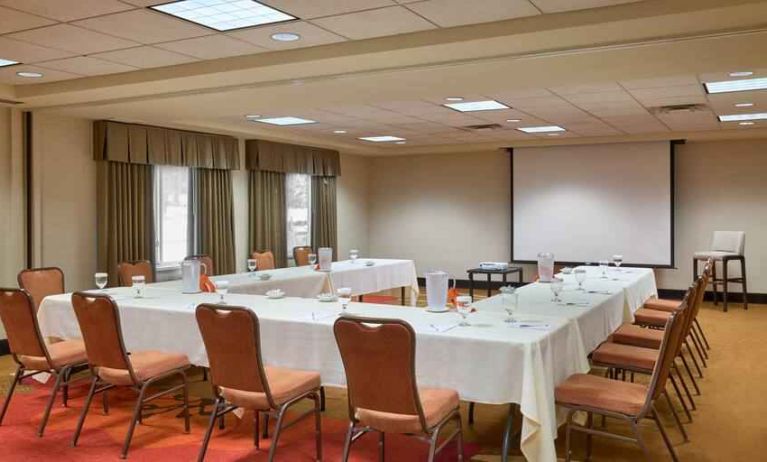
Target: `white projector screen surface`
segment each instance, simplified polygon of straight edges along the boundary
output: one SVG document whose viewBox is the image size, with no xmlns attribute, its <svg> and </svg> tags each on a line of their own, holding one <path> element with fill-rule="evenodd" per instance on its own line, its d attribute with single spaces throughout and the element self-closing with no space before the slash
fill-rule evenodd
<svg viewBox="0 0 767 462">
<path fill-rule="evenodd" d="M 614 254 L 622 254 L 626 264 L 654 266 L 669 266 L 673 265 L 672 218 L 672 158 L 670 141 L 594 145 L 515 148 L 512 155 L 512 218 L 512 261 L 535 261 L 539 252 L 552 252 L 557 262 L 595 262 L 610 258 Z"/>
</svg>

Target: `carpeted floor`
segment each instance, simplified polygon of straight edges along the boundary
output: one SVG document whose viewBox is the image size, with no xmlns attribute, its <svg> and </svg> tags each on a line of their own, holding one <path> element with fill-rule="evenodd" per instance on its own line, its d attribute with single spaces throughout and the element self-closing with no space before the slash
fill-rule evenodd
<svg viewBox="0 0 767 462">
<path fill-rule="evenodd" d="M 703 394 L 695 398 L 699 409 L 693 413 L 694 423 L 685 424 L 691 441 L 683 444 L 681 436 L 671 425 L 670 417 L 665 415 L 672 440 L 681 461 L 754 461 L 767 459 L 767 420 L 763 419 L 767 409 L 767 363 L 767 344 L 764 333 L 767 329 L 767 306 L 754 305 L 746 312 L 734 303 L 727 314 L 707 302 L 701 311 L 701 321 L 712 345 L 708 367 L 699 382 Z M 102 416 L 95 400 L 78 448 L 70 448 L 69 443 L 85 389 L 73 389 L 69 408 L 58 407 L 54 410 L 44 439 L 35 437 L 35 429 L 44 405 L 45 387 L 30 382 L 18 389 L 0 432 L 1 449 L 0 460 L 75 460 L 80 461 L 117 459 L 127 425 L 131 394 L 120 393 L 110 397 L 112 408 L 109 416 Z M 210 405 L 206 403 L 210 393 L 208 384 L 198 381 L 192 386 L 193 416 L 191 435 L 183 435 L 182 422 L 174 412 L 160 413 L 148 418 L 137 430 L 129 458 L 133 460 L 193 461 L 200 443 Z M 467 454 L 475 461 L 499 461 L 499 443 L 507 408 L 500 406 L 477 405 L 475 425 L 469 427 L 464 420 Z M 265 460 L 269 440 L 264 441 L 260 453 L 252 447 L 252 420 L 247 413 L 242 421 L 231 415 L 227 419 L 227 429 L 214 435 L 208 461 Z M 323 438 L 326 460 L 338 460 L 346 421 L 346 398 L 343 389 L 328 389 L 328 409 L 323 419 Z M 285 431 L 277 460 L 311 460 L 314 448 L 310 421 Z M 644 460 L 641 451 L 631 444 L 595 437 L 593 460 L 616 461 Z M 411 438 L 393 436 L 387 439 L 387 461 L 425 460 L 425 444 Z M 671 460 L 656 430 L 649 422 L 642 427 L 654 460 Z M 354 449 L 354 461 L 377 460 L 375 437 L 365 436 Z M 0 357 L 0 395 L 4 396 L 13 366 L 10 356 Z M 576 435 L 574 442 L 575 460 L 582 460 L 584 441 L 583 435 Z M 557 442 L 560 458 L 563 454 L 564 436 L 561 432 Z M 621 431 L 621 424 L 608 421 L 610 430 Z M 158 402 L 157 412 L 173 402 Z M 440 460 L 455 460 L 453 451 Z M 515 448 L 513 460 L 522 460 Z"/>
</svg>

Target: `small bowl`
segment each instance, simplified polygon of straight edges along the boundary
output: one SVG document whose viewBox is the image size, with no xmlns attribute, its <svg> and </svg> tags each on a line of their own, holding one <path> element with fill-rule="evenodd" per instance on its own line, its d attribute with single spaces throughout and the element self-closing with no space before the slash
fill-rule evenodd
<svg viewBox="0 0 767 462">
<path fill-rule="evenodd" d="M 561 269 L 561 273 L 564 274 L 568 275 L 572 273 L 573 272 L 573 268 L 569 267 L 565 267 Z"/>
<path fill-rule="evenodd" d="M 268 273 L 259 273 L 258 276 L 259 279 L 263 281 L 265 281 L 271 279 L 272 275 Z"/>
<path fill-rule="evenodd" d="M 337 296 L 335 294 L 329 293 L 323 293 L 318 295 L 317 294 L 317 299 L 322 302 L 333 302 L 338 300 Z"/>
<path fill-rule="evenodd" d="M 375 262 L 371 260 L 367 260 L 365 263 L 365 266 L 374 266 L 375 264 Z"/>
<path fill-rule="evenodd" d="M 271 299 L 277 299 L 282 298 L 285 296 L 285 292 L 280 289 L 273 289 L 266 292 L 266 296 Z"/>
</svg>

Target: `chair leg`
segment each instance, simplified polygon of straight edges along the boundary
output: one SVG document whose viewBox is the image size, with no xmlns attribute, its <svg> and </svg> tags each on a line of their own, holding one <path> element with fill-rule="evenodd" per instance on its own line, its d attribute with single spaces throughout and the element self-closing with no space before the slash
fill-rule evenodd
<svg viewBox="0 0 767 462">
<path fill-rule="evenodd" d="M 109 414 L 109 408 L 108 391 L 106 390 L 102 392 L 102 406 L 104 416 Z"/>
<path fill-rule="evenodd" d="M 10 403 L 13 394 L 16 386 L 24 372 L 24 367 L 17 367 L 14 377 L 12 381 L 6 397 L 3 403 L 2 410 L 0 410 L 0 424 L 1 426 Z"/>
<path fill-rule="evenodd" d="M 724 312 L 728 312 L 728 291 L 729 287 L 728 274 L 728 260 L 724 259 L 722 261 L 722 269 L 723 291 L 722 289 L 723 295 L 723 308 Z"/>
<path fill-rule="evenodd" d="M 695 318 L 693 322 L 694 325 L 697 329 L 705 345 L 706 349 L 710 350 L 711 348 L 706 336 L 697 318 Z"/>
<path fill-rule="evenodd" d="M 685 338 L 683 342 L 692 361 L 698 374 L 699 378 L 703 378 L 703 373 L 701 368 L 694 353 L 687 340 Z"/>
<path fill-rule="evenodd" d="M 592 447 L 592 443 L 593 435 L 587 432 L 586 437 L 586 452 L 585 461 L 589 461 L 591 458 Z M 587 426 L 589 429 L 593 429 L 593 413 L 589 412 L 587 419 Z"/>
<path fill-rule="evenodd" d="M 691 380 L 696 391 L 696 394 L 699 395 L 701 394 L 700 390 L 696 381 L 683 354 L 680 354 L 679 357 L 680 357 L 689 377 Z"/>
<path fill-rule="evenodd" d="M 316 456 L 316 461 L 321 462 L 323 457 L 322 444 L 321 417 L 321 395 L 315 395 L 313 399 L 314 399 L 315 411 L 315 434 Z"/>
<path fill-rule="evenodd" d="M 269 414 L 265 412 L 264 417 L 264 427 L 261 435 L 262 439 L 267 439 L 269 436 L 269 431 L 268 427 L 269 423 Z"/>
<path fill-rule="evenodd" d="M 714 306 L 718 305 L 717 279 L 716 272 L 716 262 L 714 262 L 712 266 L 711 279 L 713 294 Z"/>
<path fill-rule="evenodd" d="M 185 371 L 180 371 L 179 373 L 182 379 L 183 387 L 184 421 L 184 430 L 186 434 L 190 434 L 190 423 L 189 400 L 189 396 L 188 383 Z"/>
<path fill-rule="evenodd" d="M 260 448 L 260 412 L 256 410 L 254 413 L 254 437 L 253 435 L 254 441 L 254 445 L 258 451 Z"/>
<path fill-rule="evenodd" d="M 463 462 L 464 458 L 463 435 L 462 423 L 460 414 L 456 414 L 455 418 L 458 428 L 458 432 L 456 436 L 457 440 L 457 458 L 458 462 Z"/>
<path fill-rule="evenodd" d="M 742 287 L 743 297 L 743 301 L 744 309 L 747 310 L 748 308 L 748 296 L 746 276 L 746 268 L 745 257 L 740 257 L 741 267 Z"/>
<path fill-rule="evenodd" d="M 56 399 L 57 394 L 61 386 L 62 380 L 66 372 L 62 371 L 55 374 L 56 378 L 53 389 L 50 396 L 47 404 L 44 411 L 43 416 L 38 429 L 37 434 L 38 437 L 42 437 L 50 415 L 51 410 Z"/>
<path fill-rule="evenodd" d="M 132 419 L 131 419 L 123 446 L 120 458 L 124 459 L 126 458 L 135 428 L 142 412 L 144 396 L 148 385 L 145 382 L 142 386 L 134 408 Z"/>
<path fill-rule="evenodd" d="M 687 434 L 671 399 L 667 391 L 663 392 L 676 424 L 682 434 L 685 442 L 690 440 Z"/>
<path fill-rule="evenodd" d="M 66 367 L 61 371 L 64 376 L 62 384 L 62 403 L 64 407 L 68 407 L 69 391 L 69 382 L 72 370 L 72 367 Z"/>
<path fill-rule="evenodd" d="M 468 422 L 471 426 L 474 422 L 474 415 L 475 405 L 474 401 L 469 403 L 468 414 Z"/>
<path fill-rule="evenodd" d="M 326 401 L 325 390 L 323 386 L 321 386 L 320 389 L 320 408 L 323 413 L 326 409 Z"/>
<path fill-rule="evenodd" d="M 273 435 L 269 451 L 268 460 L 269 462 L 273 462 L 277 447 L 282 428 L 282 424 L 286 409 L 286 406 L 283 405 L 280 409 L 278 413 L 276 422 L 274 435 Z"/>
<path fill-rule="evenodd" d="M 508 455 L 509 449 L 511 445 L 511 440 L 513 424 L 513 420 L 515 412 L 515 405 L 510 403 L 507 417 L 503 435 L 501 454 L 501 462 L 508 462 Z"/>
<path fill-rule="evenodd" d="M 352 438 L 354 430 L 354 423 L 350 422 L 347 430 L 343 448 L 342 457 L 342 462 L 348 462 L 349 455 L 351 447 L 352 442 Z"/>
<path fill-rule="evenodd" d="M 675 391 L 689 422 L 693 422 L 692 416 L 688 407 L 681 393 L 681 391 L 671 371 L 669 374 L 669 378 Z"/>
<path fill-rule="evenodd" d="M 87 414 L 92 400 L 94 395 L 98 380 L 98 377 L 94 376 L 92 379 L 90 388 L 85 400 L 75 431 L 71 444 L 72 448 L 76 446 Z"/>
<path fill-rule="evenodd" d="M 707 368 L 707 362 L 704 354 L 700 345 L 695 337 L 691 332 L 689 336 L 693 346 L 695 347 L 695 351 L 698 355 L 698 357 L 701 361 L 701 365 L 702 364 L 704 368 Z"/>
<path fill-rule="evenodd" d="M 214 407 L 211 413 L 209 421 L 200 451 L 198 455 L 198 462 L 203 462 L 216 422 L 217 415 L 220 407 L 222 403 L 223 399 L 218 396 L 215 401 Z"/>
<path fill-rule="evenodd" d="M 439 433 L 440 433 L 441 427 L 434 430 L 430 438 L 430 442 L 428 455 L 427 462 L 434 462 L 436 454 L 436 451 Z"/>
<path fill-rule="evenodd" d="M 709 359 L 708 351 L 703 343 L 698 330 L 693 323 L 691 326 L 690 332 L 697 349 L 702 356 L 707 360 Z M 704 363 L 704 366 L 707 367 L 707 364 Z"/>
<path fill-rule="evenodd" d="M 690 403 L 691 410 L 697 410 L 696 405 L 691 392 L 686 382 L 680 369 L 674 363 L 673 369 L 676 373 L 687 396 Z"/>
<path fill-rule="evenodd" d="M 566 439 L 565 458 L 565 462 L 571 462 L 571 424 L 572 426 L 571 420 L 573 411 L 569 411 L 567 415 L 566 422 Z"/>
<path fill-rule="evenodd" d="M 653 403 L 652 410 L 652 420 L 654 420 L 669 451 L 673 461 L 678 462 L 678 459 L 672 444 L 661 422 L 660 423 L 659 415 Z"/>
<path fill-rule="evenodd" d="M 652 459 L 648 449 L 642 437 L 636 422 L 631 421 L 631 426 L 636 439 L 637 443 L 640 447 L 645 455 L 645 459 L 652 462 Z"/>
<path fill-rule="evenodd" d="M 383 432 L 379 432 L 379 440 L 378 444 L 379 452 L 379 462 L 385 462 L 385 433 Z"/>
</svg>

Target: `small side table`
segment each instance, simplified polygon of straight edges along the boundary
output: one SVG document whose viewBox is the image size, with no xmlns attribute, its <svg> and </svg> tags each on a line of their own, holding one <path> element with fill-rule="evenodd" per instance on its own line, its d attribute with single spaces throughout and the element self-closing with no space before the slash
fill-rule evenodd
<svg viewBox="0 0 767 462">
<path fill-rule="evenodd" d="M 492 275 L 501 275 L 503 283 L 507 284 L 507 276 L 510 274 L 517 273 L 519 283 L 523 283 L 523 271 L 522 267 L 517 267 L 511 266 L 502 270 L 495 270 L 478 268 L 474 268 L 467 270 L 469 277 L 469 293 L 472 298 L 474 295 L 474 274 L 486 274 L 488 286 L 487 289 L 487 296 L 490 297 L 492 293 L 491 286 L 491 281 Z"/>
</svg>

